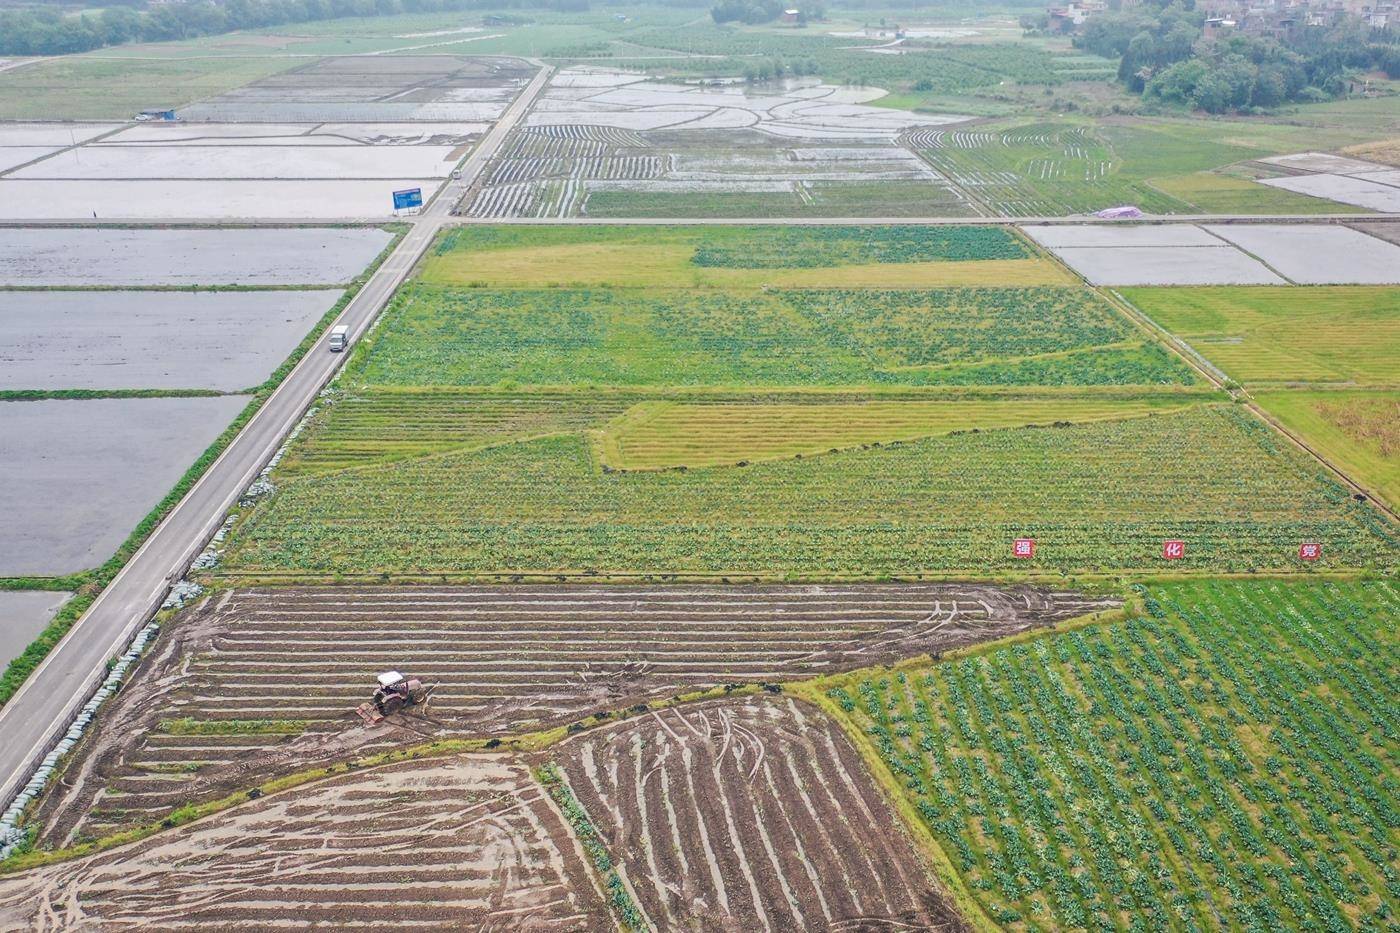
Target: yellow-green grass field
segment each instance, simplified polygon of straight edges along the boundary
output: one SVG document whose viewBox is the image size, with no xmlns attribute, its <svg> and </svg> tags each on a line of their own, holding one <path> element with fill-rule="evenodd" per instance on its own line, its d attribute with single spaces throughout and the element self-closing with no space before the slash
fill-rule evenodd
<svg viewBox="0 0 1400 933">
<path fill-rule="evenodd" d="M 1364 208 L 1262 185 L 1251 179 L 1212 172 L 1200 172 L 1191 174 L 1148 179 L 1150 186 L 1191 206 L 1201 213 L 1270 215 L 1275 214 L 1331 214 L 1362 213 Z"/>
<path fill-rule="evenodd" d="M 1372 491 L 1393 508 L 1400 508 L 1400 391 L 1326 390 L 1278 390 L 1256 394 L 1255 399 L 1259 405 L 1362 485 Z"/>
<path fill-rule="evenodd" d="M 305 63 L 296 58 L 213 56 L 185 59 L 127 59 L 90 54 L 49 59 L 0 73 L 0 119 L 39 120 L 68 119 L 82 120 L 127 119 L 140 110 L 152 107 L 177 107 L 212 96 Z"/>
<path fill-rule="evenodd" d="M 1323 287 L 1227 287 L 1127 288 L 1121 294 L 1163 327 L 1182 338 L 1234 380 L 1247 385 L 1296 382 L 1351 383 L 1368 387 L 1400 384 L 1400 288 L 1331 286 Z"/>
<path fill-rule="evenodd" d="M 900 233 L 865 233 L 873 228 L 807 228 L 797 231 L 774 227 L 663 226 L 640 225 L 507 228 L 466 228 L 451 232 L 423 262 L 418 276 L 422 282 L 448 286 L 539 287 L 796 288 L 923 288 L 945 286 L 1024 286 L 1073 284 L 1073 278 L 1061 267 L 1029 248 L 1013 231 L 996 228 L 934 227 L 891 228 Z"/>
<path fill-rule="evenodd" d="M 1123 419 L 1179 409 L 1193 403 L 1182 396 L 1163 395 L 1133 399 L 1065 398 L 1001 400 L 922 400 L 756 404 L 653 401 L 637 404 L 597 433 L 603 463 L 615 469 L 651 469 L 712 466 L 822 454 L 837 450 L 941 435 L 1037 425 L 1062 425 Z"/>
<path fill-rule="evenodd" d="M 1158 390 L 1122 389 L 961 387 L 956 389 L 857 391 L 845 389 L 787 391 L 593 390 L 530 391 L 466 388 L 376 386 L 331 394 L 279 464 L 278 475 L 285 478 L 365 466 L 557 434 L 585 432 L 598 444 L 600 462 L 620 470 L 773 459 L 942 434 L 1038 424 L 1084 423 L 1165 412 L 1222 397 L 1205 387 Z"/>
<path fill-rule="evenodd" d="M 1344 154 L 1360 159 L 1396 166 L 1400 166 L 1400 138 L 1393 138 L 1369 143 L 1361 144 L 1343 149 Z"/>
</svg>

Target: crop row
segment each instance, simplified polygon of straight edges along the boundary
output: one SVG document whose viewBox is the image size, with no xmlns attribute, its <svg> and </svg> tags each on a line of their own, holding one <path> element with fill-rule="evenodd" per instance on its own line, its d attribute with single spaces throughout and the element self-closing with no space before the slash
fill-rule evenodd
<svg viewBox="0 0 1400 933">
<path fill-rule="evenodd" d="M 492 170 L 489 183 L 493 185 L 556 178 L 624 180 L 645 180 L 659 177 L 668 165 L 665 157 L 654 155 L 610 155 L 569 158 L 534 157 L 502 160 Z"/>
<path fill-rule="evenodd" d="M 567 123 L 525 127 L 518 131 L 520 137 L 528 139 L 534 138 L 597 142 L 616 147 L 627 148 L 645 148 L 648 144 L 643 137 L 634 131 L 625 128 L 602 125 Z"/>
<path fill-rule="evenodd" d="M 563 747 L 569 782 L 589 813 L 595 815 L 613 850 L 626 861 L 639 898 L 656 929 L 671 930 L 706 928 L 800 930 L 899 928 L 938 929 L 956 918 L 934 887 L 849 740 L 826 719 L 790 700 L 764 698 L 725 701 L 666 711 L 577 737 Z"/>
<path fill-rule="evenodd" d="M 1214 928 L 1318 930 L 1379 929 L 1389 925 L 1400 891 L 1395 858 L 1400 811 L 1394 750 L 1400 726 L 1393 700 L 1398 690 L 1394 620 L 1400 597 L 1392 584 L 1296 584 L 1214 581 L 1156 588 L 1146 596 L 1147 616 L 1121 625 L 1057 636 L 953 663 L 847 682 L 830 693 L 875 747 L 984 909 L 1010 929 L 1127 929 L 1146 916 L 1168 931 Z"/>
<path fill-rule="evenodd" d="M 902 141 L 955 183 L 969 190 L 1003 216 L 1057 215 L 1096 210 L 1122 203 L 1133 203 L 1149 211 L 1165 213 L 1181 210 L 1185 205 L 1135 178 L 1124 177 L 1122 161 L 1107 142 L 1084 127 L 1038 124 L 1003 131 L 969 133 L 938 130 L 916 130 L 906 134 Z"/>
</svg>

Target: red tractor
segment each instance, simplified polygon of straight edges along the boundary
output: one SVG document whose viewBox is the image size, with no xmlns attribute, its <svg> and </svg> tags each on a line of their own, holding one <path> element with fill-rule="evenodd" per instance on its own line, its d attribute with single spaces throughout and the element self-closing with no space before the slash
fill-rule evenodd
<svg viewBox="0 0 1400 933">
<path fill-rule="evenodd" d="M 435 685 L 426 685 L 417 679 L 408 679 L 395 670 L 378 675 L 378 684 L 371 701 L 360 704 L 355 711 L 367 724 L 373 725 L 403 709 L 425 703 Z"/>
</svg>

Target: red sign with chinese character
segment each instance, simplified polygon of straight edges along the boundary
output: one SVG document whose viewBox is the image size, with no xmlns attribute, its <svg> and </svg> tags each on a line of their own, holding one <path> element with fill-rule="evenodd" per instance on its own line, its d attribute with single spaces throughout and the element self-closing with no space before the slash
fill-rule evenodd
<svg viewBox="0 0 1400 933">
<path fill-rule="evenodd" d="M 1322 550 L 1322 546 L 1318 543 L 1310 542 L 1303 542 L 1299 548 L 1299 559 L 1306 561 L 1315 561 L 1320 559 Z"/>
<path fill-rule="evenodd" d="M 1034 557 L 1036 548 L 1036 543 L 1034 539 L 1026 538 L 1018 538 L 1014 540 L 1013 549 L 1013 557 L 1024 559 Z"/>
<path fill-rule="evenodd" d="M 1162 555 L 1164 559 L 1173 560 L 1184 558 L 1185 552 L 1185 542 L 1181 540 L 1172 539 L 1164 541 Z"/>
</svg>

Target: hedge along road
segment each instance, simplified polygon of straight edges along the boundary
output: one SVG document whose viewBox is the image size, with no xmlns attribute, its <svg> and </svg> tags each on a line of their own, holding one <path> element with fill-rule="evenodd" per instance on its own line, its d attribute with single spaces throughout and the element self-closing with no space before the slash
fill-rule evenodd
<svg viewBox="0 0 1400 933">
<path fill-rule="evenodd" d="M 320 342 L 309 351 L 190 490 L 152 532 L 145 542 L 0 712 L 0 810 L 8 805 L 43 756 L 62 734 L 104 676 L 106 660 L 122 653 L 135 633 L 156 610 L 170 587 L 220 526 L 226 513 L 263 467 L 349 354 L 330 354 Z M 348 325 L 354 343 L 377 317 L 449 217 L 454 204 L 470 186 L 545 85 L 552 69 L 540 65 L 540 70 L 461 166 L 460 178 L 450 179 L 418 217 L 392 254 L 376 270 L 333 324 Z"/>
</svg>

